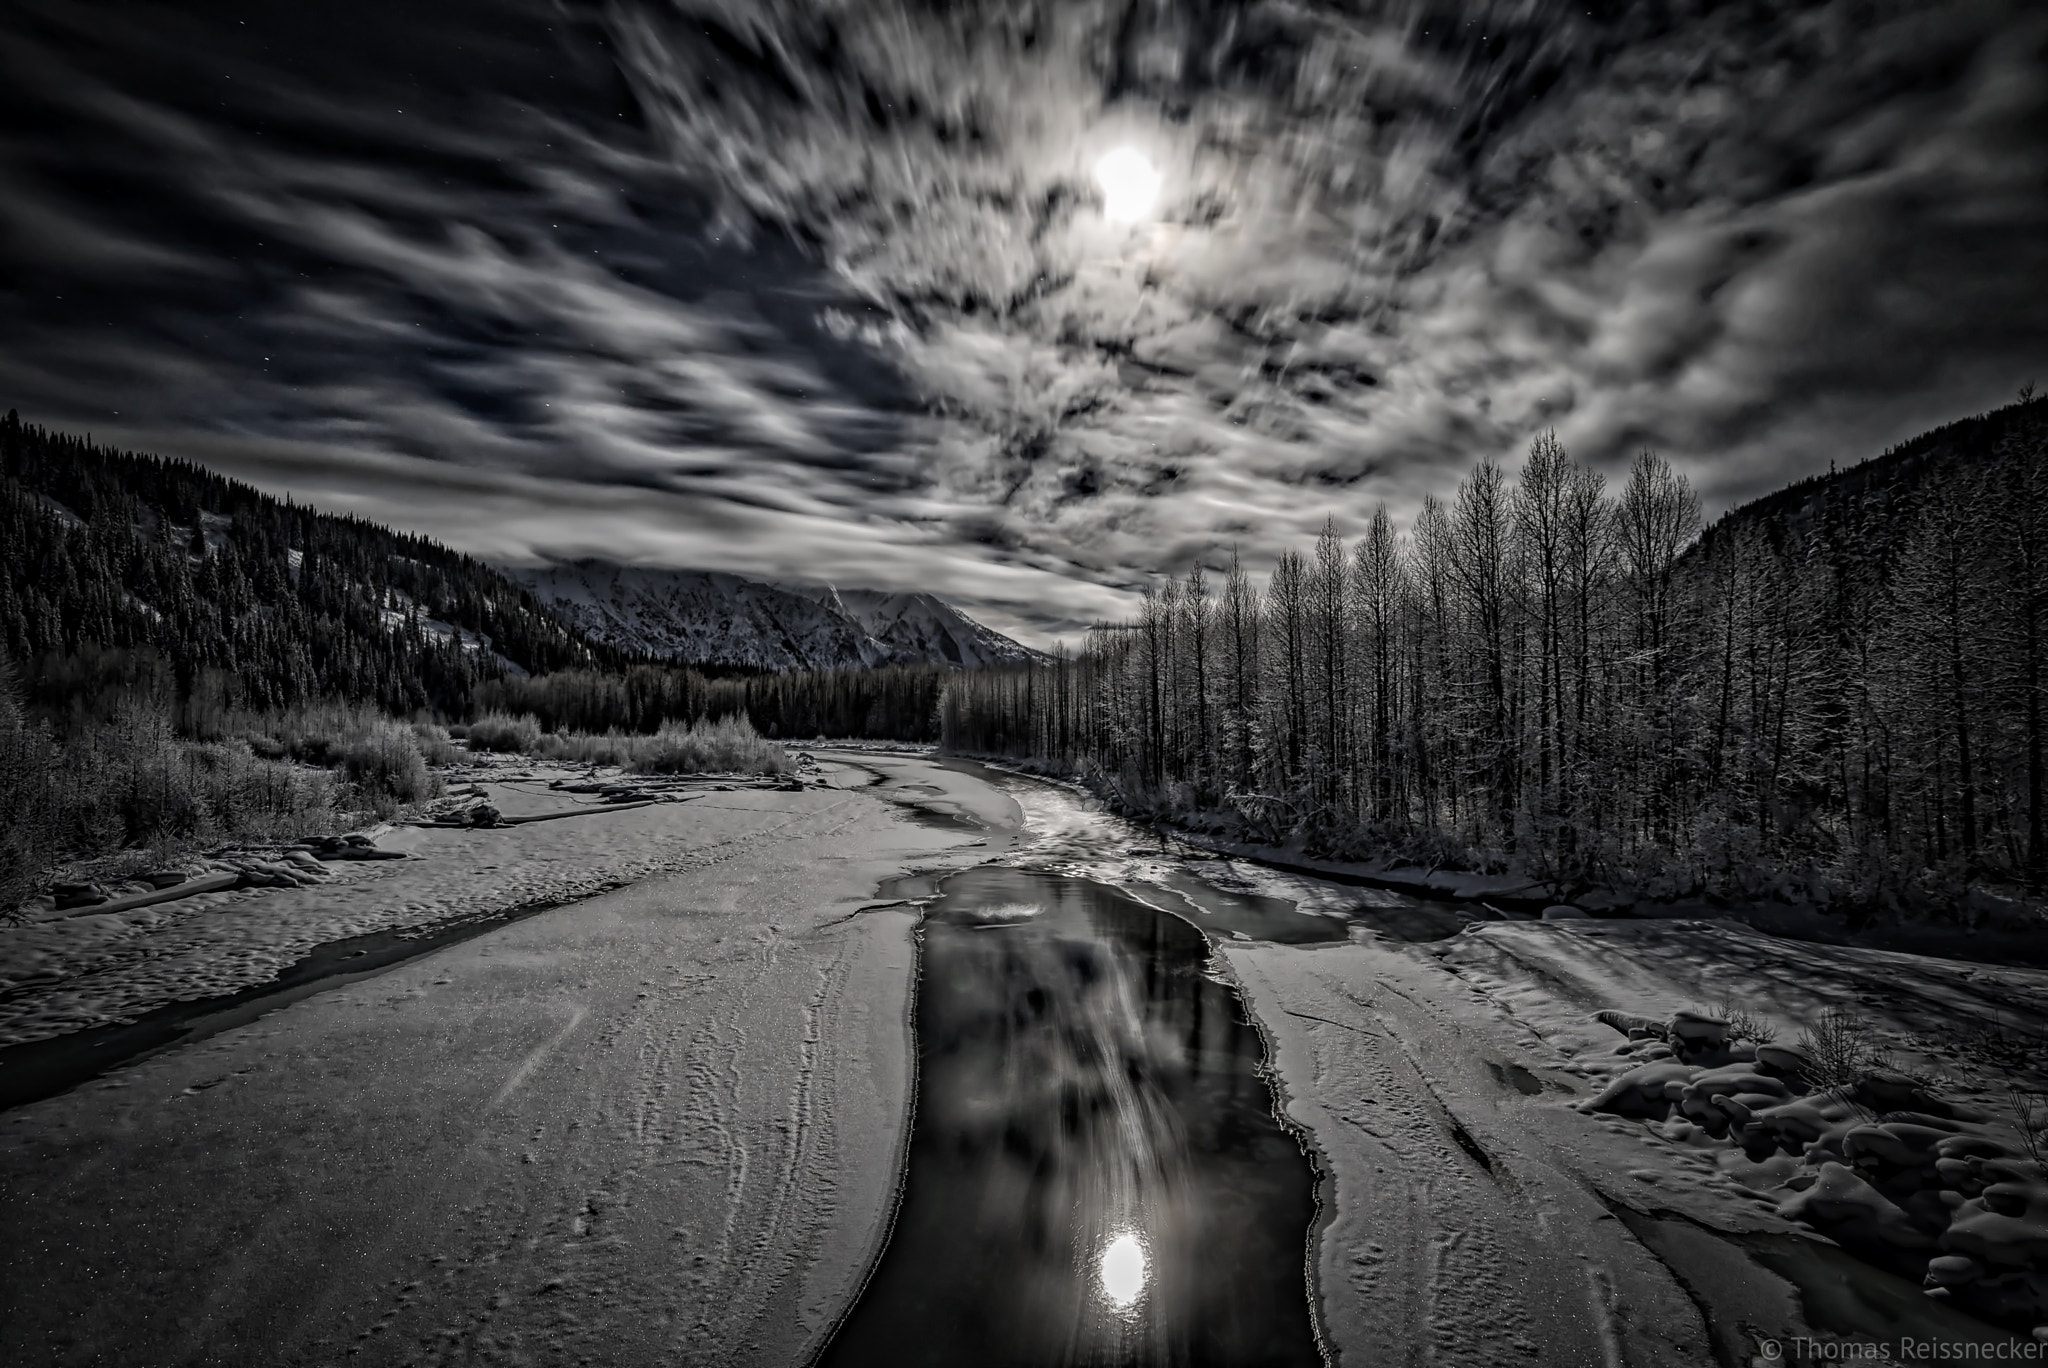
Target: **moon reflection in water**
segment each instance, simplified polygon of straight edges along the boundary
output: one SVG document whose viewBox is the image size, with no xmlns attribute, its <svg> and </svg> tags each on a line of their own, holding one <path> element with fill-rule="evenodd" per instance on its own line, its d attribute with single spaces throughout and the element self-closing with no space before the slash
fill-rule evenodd
<svg viewBox="0 0 2048 1368">
<path fill-rule="evenodd" d="M 1126 1231 L 1113 1239 L 1105 1249 L 1100 1260 L 1100 1277 L 1103 1296 L 1115 1309 L 1124 1310 L 1133 1307 L 1143 1293 L 1147 1278 L 1147 1263 L 1144 1246 L 1135 1234 Z"/>
<path fill-rule="evenodd" d="M 888 1245 L 865 1291 L 821 1359 L 821 1368 L 910 1368 L 914 1365 L 1124 1368 L 1322 1368 L 1310 1315 L 1304 1256 L 1314 1211 L 1314 1171 L 1297 1142 L 1277 1121 L 1273 1093 L 1259 1072 L 1264 1046 L 1231 989 L 1206 974 L 1211 947 L 1198 929 L 1098 881 L 990 865 L 947 878 L 922 927 L 917 1013 L 918 1081 L 905 1187 Z"/>
</svg>

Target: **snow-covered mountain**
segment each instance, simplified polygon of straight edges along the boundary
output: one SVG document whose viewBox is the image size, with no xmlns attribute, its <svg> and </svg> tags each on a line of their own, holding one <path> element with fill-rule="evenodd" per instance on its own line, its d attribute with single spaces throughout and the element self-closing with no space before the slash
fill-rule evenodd
<svg viewBox="0 0 2048 1368">
<path fill-rule="evenodd" d="M 539 567 L 508 569 L 506 573 L 584 634 L 622 648 L 686 661 L 768 669 L 841 668 L 892 664 L 933 663 L 965 667 L 1026 662 L 1038 653 L 974 621 L 933 595 L 781 585 L 752 581 L 730 573 L 624 566 L 592 558 Z"/>
</svg>

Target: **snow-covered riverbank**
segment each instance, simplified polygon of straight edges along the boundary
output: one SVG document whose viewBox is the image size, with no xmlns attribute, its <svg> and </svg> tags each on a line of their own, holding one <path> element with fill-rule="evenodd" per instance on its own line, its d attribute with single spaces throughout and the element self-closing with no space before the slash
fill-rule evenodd
<svg viewBox="0 0 2048 1368">
<path fill-rule="evenodd" d="M 0 1046 L 14 1045 L 132 1018 L 170 1003 L 216 997 L 262 984 L 318 946 L 378 932 L 420 936 L 518 911 L 564 905 L 645 879 L 707 868 L 747 851 L 780 826 L 842 807 L 846 789 L 871 784 L 876 772 L 836 764 L 814 771 L 803 790 L 792 793 L 775 781 L 707 778 L 663 797 L 687 799 L 623 808 L 554 786 L 586 780 L 584 770 L 498 757 L 481 757 L 459 776 L 460 786 L 511 819 L 574 813 L 565 819 L 468 829 L 405 826 L 376 832 L 376 847 L 408 859 L 328 864 L 321 879 L 298 887 L 247 887 L 211 892 L 125 911 L 81 909 L 62 918 L 0 927 Z M 920 796 L 890 795 L 901 803 Z"/>
<path fill-rule="evenodd" d="M 1161 845 L 1074 790 L 931 757 L 845 752 L 798 792 L 736 785 L 672 803 L 502 829 L 392 832 L 416 858 L 355 867 L 319 888 L 258 890 L 77 938 L 66 978 L 16 984 L 14 1028 L 45 1030 L 260 975 L 340 933 L 453 924 L 519 898 L 574 897 L 582 879 L 624 883 L 0 1116 L 0 1190 L 19 1235 L 0 1256 L 0 1355 L 40 1361 L 338 1361 L 354 1349 L 374 1361 L 796 1363 L 821 1345 L 880 1249 L 898 1180 L 912 1081 L 913 911 L 873 905 L 885 880 L 997 860 L 1099 880 L 1204 926 L 1269 1045 L 1280 1105 L 1324 1169 L 1322 1221 L 1304 1236 L 1323 1339 L 1339 1364 L 1747 1363 L 1766 1339 L 2002 1337 L 1919 1288 L 1822 1242 L 1788 1197 L 1799 1156 L 1760 1159 L 1684 1119 L 1588 1114 L 1586 1103 L 1656 1051 L 1590 1018 L 1599 1009 L 1653 1017 L 1729 1002 L 1789 1039 L 1832 1008 L 1997 1130 L 2003 1079 L 1956 1045 L 1980 1025 L 2032 1040 L 2048 1021 L 2048 974 L 1780 938 L 1726 920 L 1468 922 L 1437 903 Z M 575 801 L 538 774 L 485 786 L 507 815 Z"/>
<path fill-rule="evenodd" d="M 0 1192 L 11 1230 L 0 1256 L 0 1359 L 9 1362 L 295 1362 L 792 1364 L 813 1351 L 851 1300 L 880 1246 L 893 1200 L 911 1086 L 912 914 L 871 907 L 879 884 L 910 869 L 940 871 L 974 862 L 1003 837 L 946 820 L 948 809 L 1015 821 L 1014 805 L 971 779 L 915 761 L 876 757 L 872 773 L 840 766 L 837 786 L 795 793 L 738 789 L 699 801 L 492 831 L 411 834 L 434 858 L 368 867 L 401 879 L 350 883 L 364 910 L 316 901 L 302 907 L 326 935 L 480 896 L 472 884 L 529 897 L 580 878 L 645 875 L 629 885 L 508 926 L 0 1117 Z M 180 952 L 199 962 L 209 944 L 193 933 Z"/>
<path fill-rule="evenodd" d="M 2048 974 L 1868 948 L 1783 939 L 1730 919 L 1482 921 L 1397 893 L 1170 847 L 1071 788 L 1016 781 L 1034 838 L 1017 856 L 1141 891 L 1201 923 L 1207 912 L 1181 895 L 1190 876 L 1235 894 L 1285 899 L 1298 915 L 1342 923 L 1349 940 L 1320 944 L 1248 943 L 1214 925 L 1220 954 L 1269 1040 L 1286 1112 L 1326 1166 L 1324 1225 L 1311 1243 L 1325 1338 L 1339 1363 L 1748 1363 L 1765 1339 L 1889 1343 L 2008 1344 L 2011 1332 L 1961 1316 L 1910 1280 L 1838 1251 L 1811 1222 L 1780 1215 L 1801 1180 L 1797 1153 L 1758 1163 L 1737 1144 L 1689 1124 L 1581 1111 L 1610 1081 L 1650 1058 L 1591 1014 L 1606 1009 L 1662 1020 L 1681 1009 L 1731 1004 L 1789 1043 L 1831 1010 L 1848 1014 L 1868 1047 L 1939 1083 L 1945 1101 L 1982 1116 L 2013 1150 L 2005 1075 L 1959 1047 L 1976 1031 L 2037 1040 L 2048 1019 Z"/>
</svg>

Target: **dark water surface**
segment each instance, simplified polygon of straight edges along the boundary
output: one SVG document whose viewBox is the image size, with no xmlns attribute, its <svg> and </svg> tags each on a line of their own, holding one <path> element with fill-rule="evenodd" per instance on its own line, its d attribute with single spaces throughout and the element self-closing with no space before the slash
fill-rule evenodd
<svg viewBox="0 0 2048 1368">
<path fill-rule="evenodd" d="M 990 866 L 950 877 L 925 920 L 918 1006 L 919 1082 L 906 1185 L 890 1242 L 866 1291 L 821 1360 L 829 1368 L 923 1365 L 1321 1365 L 1305 1279 L 1316 1173 L 1295 1139 L 1279 1125 L 1261 1067 L 1263 1045 L 1233 992 L 1204 974 L 1210 947 L 1189 924 L 1092 881 Z"/>
</svg>

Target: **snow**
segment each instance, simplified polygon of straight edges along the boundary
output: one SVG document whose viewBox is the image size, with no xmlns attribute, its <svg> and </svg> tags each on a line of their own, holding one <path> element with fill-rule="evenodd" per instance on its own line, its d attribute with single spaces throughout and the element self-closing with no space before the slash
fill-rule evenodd
<svg viewBox="0 0 2048 1368">
<path fill-rule="evenodd" d="M 912 913 L 873 904 L 878 883 L 908 868 L 940 871 L 979 859 L 1000 836 L 906 820 L 903 805 L 919 799 L 1002 812 L 1007 801 L 966 776 L 901 760 L 894 781 L 828 762 L 825 785 L 794 793 L 738 787 L 680 803 L 488 831 L 414 830 L 386 837 L 418 858 L 349 868 L 345 887 L 265 892 L 188 918 L 234 925 L 205 940 L 195 926 L 156 928 L 174 974 L 129 955 L 106 968 L 137 991 L 181 991 L 212 957 L 278 959 L 306 934 L 430 920 L 514 898 L 570 895 L 607 878 L 636 882 L 456 945 L 0 1117 L 0 1197 L 10 1216 L 0 1253 L 0 1360 L 140 1362 L 237 1362 L 604 1363 L 782 1365 L 807 1361 L 856 1292 L 886 1233 L 910 1112 Z M 560 800 L 535 781 L 496 776 L 485 787 L 508 811 Z"/>
<path fill-rule="evenodd" d="M 68 529 L 84 529 L 86 522 L 68 507 L 53 497 L 36 491 L 29 491 L 29 499 Z"/>
<path fill-rule="evenodd" d="M 1779 939 L 1733 920 L 1482 920 L 1452 904 L 1424 908 L 1399 892 L 1322 881 L 1285 851 L 1290 868 L 1172 854 L 1153 832 L 1109 819 L 1071 786 L 1015 784 L 1036 839 L 1020 856 L 1136 888 L 1192 874 L 1217 887 L 1290 899 L 1305 913 L 1348 920 L 1349 941 L 1284 946 L 1216 936 L 1217 955 L 1268 1038 L 1284 1109 L 1328 1175 L 1325 1222 L 1311 1244 L 1323 1330 L 1336 1362 L 1556 1363 L 1749 1361 L 1760 1337 L 1878 1340 L 1884 1330 L 1950 1343 L 2007 1343 L 2010 1334 L 1922 1292 L 1923 1278 L 2025 1327 L 2027 1262 L 2047 1228 L 2048 1188 L 2014 1162 L 2001 1077 L 1958 1045 L 1979 1027 L 2037 1040 L 2048 1021 L 2048 974 L 1889 951 Z M 1857 1107 L 1787 1086 L 1800 1032 L 1830 1009 L 1852 1012 L 1864 1042 L 1941 1085 Z M 1716 1009 L 1724 1002 L 1777 1030 L 1777 1046 L 1732 1045 Z M 1513 894 L 1504 880 L 1437 876 L 1430 891 L 1465 901 Z M 1869 1115 L 1912 1105 L 1947 1115 L 1870 1124 Z M 1431 936 L 1394 933 L 1426 911 L 1447 928 Z M 1979 1252 L 1966 1264 L 1933 1265 L 1964 1245 Z M 1857 1251 L 1830 1263 L 1825 1238 Z"/>
<path fill-rule="evenodd" d="M 539 567 L 507 569 L 506 574 L 585 633 L 627 649 L 690 660 L 749 665 L 766 669 L 859 667 L 896 663 L 948 663 L 969 667 L 990 663 L 1022 663 L 1036 654 L 977 623 L 933 595 L 767 584 L 728 573 L 630 566 L 588 559 Z"/>
<path fill-rule="evenodd" d="M 489 634 L 468 629 L 428 616 L 418 618 L 418 627 L 426 636 L 440 643 L 455 641 L 465 653 L 488 653 L 499 667 L 514 677 L 526 677 L 529 671 L 496 650 Z M 385 590 L 385 600 L 379 611 L 380 622 L 387 632 L 409 631 L 414 623 L 415 600 L 403 591 L 393 588 Z M 294 551 L 292 555 L 296 558 L 301 553 Z"/>
<path fill-rule="evenodd" d="M 120 912 L 0 928 L 0 1045 L 13 1045 L 134 1017 L 172 1002 L 217 996 L 267 981 L 320 943 L 382 931 L 423 933 L 537 904 L 564 904 L 645 878 L 705 867 L 776 815 L 831 811 L 851 800 L 837 787 L 787 793 L 750 785 L 676 804 L 593 813 L 565 821 L 483 830 L 400 829 L 380 836 L 378 845 L 413 856 L 405 861 L 330 864 L 330 878 L 315 886 L 215 892 Z M 548 782 L 584 773 L 521 762 L 476 767 L 484 798 L 509 816 L 594 804 L 548 789 Z"/>
<path fill-rule="evenodd" d="M 889 650 L 892 660 L 943 662 L 970 669 L 990 665 L 1012 665 L 1043 659 L 1042 655 L 980 624 L 936 596 L 928 593 L 893 593 L 875 590 L 827 590 L 821 591 L 862 625 L 868 635 Z"/>
<path fill-rule="evenodd" d="M 1570 1282 L 1560 1263 L 1580 1262 L 1632 1298 L 1671 1296 L 1674 1276 L 1715 1285 L 1711 1271 L 1664 1263 L 1577 1220 L 1589 1193 L 1606 1209 L 1682 1213 L 1700 1228 L 1739 1238 L 1822 1234 L 1860 1253 L 1873 1284 L 1887 1267 L 1920 1283 L 1933 1257 L 1974 1252 L 1972 1279 L 1994 1263 L 2016 1272 L 1978 1301 L 2023 1324 L 2033 1318 L 2018 1269 L 2048 1266 L 2048 1189 L 2038 1173 L 2008 1166 L 2018 1146 L 2003 1116 L 2003 1079 L 1943 1045 L 1971 1023 L 2037 1030 L 2048 976 L 1862 949 L 1779 941 L 1733 923 L 1556 922 L 1478 924 L 1443 942 L 1408 946 L 1362 931 L 1354 944 L 1317 948 L 1227 945 L 1221 951 L 1275 1042 L 1290 1117 L 1302 1124 L 1334 1173 L 1336 1209 L 1319 1260 L 1334 1342 L 1385 1348 L 1376 1296 L 1352 1315 L 1329 1288 L 1357 1284 L 1358 1260 L 1383 1264 L 1400 1245 L 1378 1232 L 1390 1171 L 1408 1175 L 1395 1186 L 1434 1194 L 1443 1183 L 1444 1134 L 1453 1124 L 1471 1137 L 1502 1181 L 1501 1208 L 1479 1220 L 1434 1197 L 1409 1250 L 1456 1232 L 1475 1264 L 1421 1264 L 1402 1271 L 1422 1305 L 1449 1304 L 1478 1317 L 1519 1263 L 1526 1278 Z M 1862 1106 L 1804 1092 L 1686 1006 L 1731 999 L 1792 1038 L 1825 1007 L 1853 1007 L 1869 1045 L 1890 1044 L 1903 1064 L 1944 1075 L 1939 1098 L 1917 1095 L 1939 1118 L 1892 1112 L 1882 1127 L 1869 1121 L 1905 1094 Z M 1822 1334 L 1788 1294 L 1772 1323 L 1749 1302 L 1715 1305 L 1716 1315 L 1778 1337 Z M 1598 1007 L 1679 1024 L 1680 1059 L 1663 1039 L 1634 1039 L 1590 1015 Z M 1630 1361 L 1652 1352 L 1640 1312 L 1614 1323 Z M 1542 1082 L 1536 1097 L 1501 1085 L 1510 1066 Z M 2006 1332 L 1957 1318 L 1947 1333 L 1996 1340 Z M 1518 1242 L 1518 1228 L 1548 1224 L 1556 1243 Z M 1601 1295 L 1580 1290 L 1574 1299 L 1597 1320 Z M 1437 1336 L 1442 1328 L 1412 1324 L 1406 1333 Z M 2017 1180 L 2009 1199 L 1990 1179 Z"/>
<path fill-rule="evenodd" d="M 2048 1189 L 2008 1122 L 2004 1077 L 1967 1046 L 1977 1029 L 2038 1041 L 2048 1025 L 2048 974 L 1863 947 L 1783 940 L 1727 919 L 1490 921 L 1252 861 L 1175 853 L 1074 789 L 920 756 L 833 748 L 804 792 L 738 786 L 669 803 L 494 830 L 405 829 L 379 837 L 413 859 L 343 866 L 319 888 L 245 890 L 6 931 L 0 1031 L 19 1041 L 262 980 L 318 943 L 379 928 L 426 929 L 540 900 L 567 904 L 0 1118 L 0 1195 L 18 1229 L 0 1255 L 0 1357 L 63 1341 L 74 1358 L 338 1360 L 352 1344 L 423 1362 L 802 1362 L 850 1302 L 885 1233 L 911 1104 L 912 911 L 874 901 L 890 876 L 999 859 L 1102 879 L 1197 920 L 1183 881 L 1287 902 L 1341 940 L 1286 945 L 1213 934 L 1213 972 L 1235 983 L 1268 1045 L 1279 1106 L 1325 1174 L 1319 1226 L 1304 1234 L 1322 1332 L 1335 1364 L 1694 1364 L 1750 1360 L 1760 1338 L 1914 1335 L 1986 1343 L 2006 1335 L 1957 1307 L 2025 1329 L 2048 1252 Z M 1878 1074 L 1841 1098 L 1805 1087 L 1799 1033 L 1830 1009 L 1853 1012 L 1862 1039 L 1917 1078 Z M 508 759 L 477 770 L 485 797 L 510 816 L 586 801 L 548 786 L 564 773 Z M 1775 1046 L 1739 1040 L 1729 1010 L 1776 1030 Z M 1105 1246 L 1103 1273 L 1125 1287 L 1135 1261 Z"/>
</svg>

